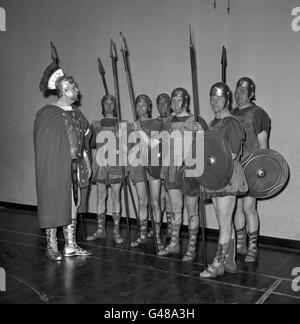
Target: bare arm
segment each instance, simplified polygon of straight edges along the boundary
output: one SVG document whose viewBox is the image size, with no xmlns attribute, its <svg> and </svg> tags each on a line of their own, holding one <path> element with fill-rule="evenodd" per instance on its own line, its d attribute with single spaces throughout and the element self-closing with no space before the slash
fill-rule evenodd
<svg viewBox="0 0 300 324">
<path fill-rule="evenodd" d="M 259 149 L 268 149 L 269 147 L 268 139 L 268 135 L 266 131 L 263 131 L 263 132 L 257 135 L 257 137 L 259 145 Z"/>
<path fill-rule="evenodd" d="M 89 178 L 90 178 L 92 174 L 92 170 L 90 160 L 87 153 L 86 152 L 85 150 L 83 154 L 83 155 L 86 162 L 89 174 Z"/>
</svg>

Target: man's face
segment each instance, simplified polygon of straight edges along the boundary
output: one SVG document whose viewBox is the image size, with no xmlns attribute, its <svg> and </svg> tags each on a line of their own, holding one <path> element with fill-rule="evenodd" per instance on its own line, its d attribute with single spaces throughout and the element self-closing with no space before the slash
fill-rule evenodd
<svg viewBox="0 0 300 324">
<path fill-rule="evenodd" d="M 104 109 L 105 115 L 110 115 L 114 114 L 115 108 L 115 103 L 113 99 L 109 98 L 104 102 Z"/>
<path fill-rule="evenodd" d="M 65 94 L 70 100 L 74 101 L 74 102 L 78 100 L 80 92 L 78 86 L 75 82 L 76 81 L 65 80 L 67 81 L 62 81 L 62 89 Z"/>
<path fill-rule="evenodd" d="M 235 98 L 237 106 L 239 107 L 247 104 L 250 103 L 251 99 L 249 96 L 248 92 L 248 88 L 244 87 L 238 87 L 236 90 L 235 94 Z"/>
<path fill-rule="evenodd" d="M 216 114 L 222 111 L 225 107 L 226 100 L 225 97 L 221 96 L 217 96 L 215 95 L 210 97 L 210 101 L 211 107 L 214 113 Z"/>
<path fill-rule="evenodd" d="M 166 117 L 170 115 L 171 106 L 169 100 L 165 99 L 166 98 L 161 98 L 158 103 L 158 109 L 160 116 Z"/>
<path fill-rule="evenodd" d="M 184 100 L 183 100 L 182 96 L 178 95 L 172 98 L 172 108 L 175 114 L 178 114 L 184 111 L 186 108 L 185 106 L 183 107 L 182 108 L 183 104 Z"/>
<path fill-rule="evenodd" d="M 141 100 L 137 103 L 136 107 L 136 111 L 139 118 L 143 117 L 148 116 L 148 105 L 146 101 L 145 100 Z"/>
</svg>

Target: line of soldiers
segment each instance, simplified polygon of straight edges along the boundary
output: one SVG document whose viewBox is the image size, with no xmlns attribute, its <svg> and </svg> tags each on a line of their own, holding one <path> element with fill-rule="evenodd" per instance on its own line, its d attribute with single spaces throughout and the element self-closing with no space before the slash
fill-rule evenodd
<svg viewBox="0 0 300 324">
<path fill-rule="evenodd" d="M 39 111 L 36 118 L 34 131 L 37 183 L 38 211 L 41 228 L 46 229 L 48 258 L 61 262 L 63 256 L 88 256 L 92 254 L 80 248 L 76 242 L 76 216 L 80 201 L 80 188 L 86 187 L 92 174 L 97 186 L 97 204 L 98 224 L 96 232 L 88 236 L 87 240 L 92 241 L 105 238 L 106 207 L 108 187 L 112 187 L 113 217 L 114 222 L 113 237 L 115 244 L 123 244 L 124 240 L 120 233 L 122 176 L 121 167 L 115 166 L 99 166 L 90 154 L 91 127 L 76 104 L 79 98 L 79 89 L 72 77 L 67 77 L 56 64 L 52 63 L 44 74 L 40 87 L 43 92 L 50 89 L 56 91 L 58 98 L 55 104 L 46 106 Z M 199 275 L 204 278 L 215 278 L 222 275 L 226 272 L 237 273 L 236 253 L 246 254 L 245 262 L 252 263 L 257 262 L 258 254 L 258 246 L 259 220 L 256 207 L 256 199 L 248 195 L 248 187 L 244 172 L 240 162 L 243 156 L 259 148 L 268 148 L 268 141 L 270 130 L 270 119 L 265 111 L 255 104 L 255 83 L 249 78 L 242 78 L 238 81 L 235 93 L 236 109 L 231 110 L 231 91 L 225 83 L 216 83 L 210 90 L 210 104 L 216 118 L 209 125 L 199 116 L 192 115 L 190 111 L 190 95 L 184 88 L 176 88 L 170 96 L 166 94 L 158 95 L 157 106 L 160 116 L 156 119 L 151 119 L 152 109 L 151 99 L 146 95 L 140 95 L 134 100 L 138 121 L 130 124 L 131 130 L 141 132 L 149 139 L 152 131 L 189 131 L 198 132 L 211 130 L 222 135 L 231 147 L 234 169 L 231 181 L 225 188 L 216 191 L 205 189 L 205 198 L 213 201 L 220 230 L 218 247 L 216 256 L 210 265 Z M 164 256 L 180 253 L 180 233 L 183 217 L 183 206 L 185 206 L 188 216 L 189 243 L 182 260 L 189 263 L 195 260 L 200 219 L 198 207 L 199 191 L 185 192 L 180 179 L 180 167 L 173 163 L 166 167 L 147 167 L 147 176 L 150 192 L 150 202 L 147 201 L 146 189 L 141 166 L 131 167 L 126 171 L 135 187 L 138 199 L 138 212 L 140 227 L 138 236 L 131 244 L 131 248 L 136 248 L 147 241 L 151 235 L 148 231 L 148 203 L 152 204 L 154 213 L 156 238 L 159 250 L 157 255 Z M 107 94 L 101 101 L 103 118 L 94 126 L 96 134 L 104 130 L 116 131 L 118 127 L 116 112 L 116 97 Z M 166 211 L 169 239 L 167 246 L 163 245 L 161 236 L 162 210 Z M 64 227 L 66 243 L 63 255 L 58 251 L 56 233 L 58 227 Z M 94 136 L 93 147 L 99 150 L 103 144 L 97 143 Z M 165 202 L 165 208 L 161 208 L 162 195 Z"/>
</svg>

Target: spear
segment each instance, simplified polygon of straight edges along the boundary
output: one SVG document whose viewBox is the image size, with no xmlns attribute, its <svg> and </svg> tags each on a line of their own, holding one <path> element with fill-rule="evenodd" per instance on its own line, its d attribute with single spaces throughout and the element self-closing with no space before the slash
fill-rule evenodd
<svg viewBox="0 0 300 324">
<path fill-rule="evenodd" d="M 59 64 L 59 59 L 56 48 L 53 42 L 51 40 L 51 57 L 53 62 L 57 64 Z"/>
<path fill-rule="evenodd" d="M 110 55 L 112 62 L 112 66 L 114 82 L 114 87 L 116 100 L 117 110 L 118 124 L 120 125 L 122 121 L 121 117 L 120 98 L 119 84 L 117 63 L 118 59 L 117 55 L 116 46 L 113 41 L 112 39 L 111 42 L 111 48 Z M 128 200 L 128 184 L 126 176 L 125 167 L 124 165 L 122 168 L 122 175 L 124 187 L 124 192 L 125 208 L 127 224 L 127 248 L 129 248 L 130 240 L 130 216 Z"/>
<path fill-rule="evenodd" d="M 191 63 L 192 85 L 193 90 L 194 108 L 194 113 L 197 117 L 195 118 L 200 117 L 200 109 L 199 102 L 198 85 L 197 72 L 196 51 L 194 41 L 192 35 L 192 29 L 190 24 L 190 58 Z M 200 190 L 199 205 L 198 205 L 200 221 L 201 221 L 202 238 L 203 256 L 205 269 L 207 269 L 206 243 L 205 238 L 205 227 L 206 214 L 204 196 L 204 191 L 202 186 L 200 186 Z"/>
<path fill-rule="evenodd" d="M 105 74 L 106 73 L 102 62 L 100 58 L 98 56 L 98 60 L 99 72 L 101 76 L 105 92 L 106 95 L 110 94 L 109 93 L 107 83 L 106 81 Z"/>
<path fill-rule="evenodd" d="M 222 57 L 221 61 L 222 69 L 222 82 L 225 83 L 226 83 L 227 79 L 226 75 L 227 69 L 227 51 L 225 46 L 223 46 L 222 51 Z"/>
<path fill-rule="evenodd" d="M 192 80 L 193 94 L 194 108 L 194 112 L 196 116 L 200 116 L 200 108 L 199 101 L 198 86 L 197 71 L 196 56 L 196 52 L 194 44 L 193 36 L 192 35 L 192 29 L 190 24 L 190 56 L 191 66 Z"/>
<path fill-rule="evenodd" d="M 134 119 L 136 122 L 138 118 L 135 107 L 135 101 L 133 85 L 132 79 L 129 62 L 129 53 L 127 45 L 126 40 L 122 33 L 120 33 L 121 39 L 121 50 L 123 58 L 125 70 L 126 73 L 129 92 Z M 156 233 L 155 223 L 152 202 L 151 204 L 151 199 L 150 192 L 147 179 L 147 172 L 145 166 L 142 166 L 143 180 L 145 185 L 146 193 L 148 201 L 148 208 L 152 224 L 156 253 L 158 253 L 158 247 Z"/>
</svg>

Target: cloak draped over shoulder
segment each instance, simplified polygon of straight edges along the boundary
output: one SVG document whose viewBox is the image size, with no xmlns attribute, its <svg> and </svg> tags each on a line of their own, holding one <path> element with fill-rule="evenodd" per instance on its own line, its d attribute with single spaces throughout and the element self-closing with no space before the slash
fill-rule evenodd
<svg viewBox="0 0 300 324">
<path fill-rule="evenodd" d="M 70 144 L 65 124 L 65 119 L 63 115 L 64 111 L 56 105 L 46 105 L 37 113 L 34 125 L 34 139 L 35 157 L 36 179 L 39 224 L 41 228 L 52 228 L 66 226 L 71 224 L 71 189 L 72 185 L 71 180 L 71 159 Z"/>
</svg>

